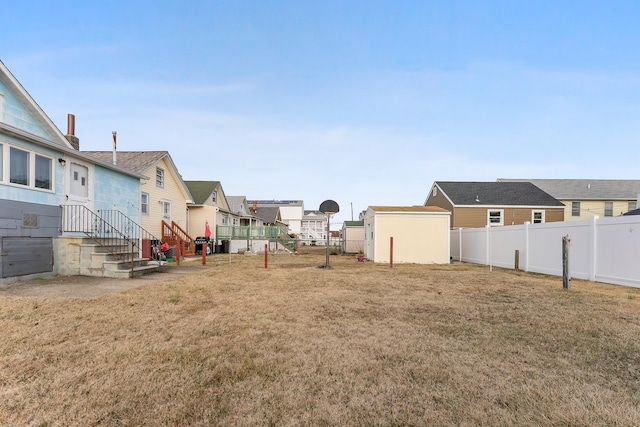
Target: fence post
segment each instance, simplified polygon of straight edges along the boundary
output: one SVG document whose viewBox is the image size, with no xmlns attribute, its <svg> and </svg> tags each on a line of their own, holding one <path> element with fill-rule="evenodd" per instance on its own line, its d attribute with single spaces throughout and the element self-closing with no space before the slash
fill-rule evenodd
<svg viewBox="0 0 640 427">
<path fill-rule="evenodd" d="M 596 281 L 597 267 L 597 252 L 596 248 L 597 242 L 597 222 L 599 218 L 598 216 L 593 216 L 589 223 L 589 235 L 590 239 L 589 244 L 589 281 Z"/>
<path fill-rule="evenodd" d="M 492 271 L 491 249 L 491 226 L 487 224 L 486 229 L 486 264 L 489 265 L 490 271 Z"/>
<path fill-rule="evenodd" d="M 393 237 L 390 237 L 390 268 L 393 268 Z"/>
<path fill-rule="evenodd" d="M 529 271 L 529 256 L 530 250 L 529 243 L 529 239 L 530 227 L 529 229 L 530 222 L 526 221 L 528 222 L 524 222 L 524 230 L 525 234 L 524 239 L 525 240 L 524 245 L 525 250 L 524 261 L 524 271 L 527 272 Z"/>
<path fill-rule="evenodd" d="M 268 251 L 267 244 L 265 244 L 264 247 L 264 266 L 266 270 L 268 267 Z"/>
<path fill-rule="evenodd" d="M 569 249 L 570 239 L 568 235 L 562 237 L 562 254 L 563 276 L 563 290 L 569 290 L 570 286 L 569 282 L 570 280 L 569 265 Z"/>
<path fill-rule="evenodd" d="M 178 236 L 176 243 L 176 259 L 177 265 L 180 265 L 181 251 L 181 246 L 182 242 L 180 238 Z"/>
</svg>

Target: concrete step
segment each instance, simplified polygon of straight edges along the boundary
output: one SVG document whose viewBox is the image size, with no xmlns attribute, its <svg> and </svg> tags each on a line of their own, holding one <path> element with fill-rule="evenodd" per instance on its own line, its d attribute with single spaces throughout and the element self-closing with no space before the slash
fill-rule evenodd
<svg viewBox="0 0 640 427">
<path fill-rule="evenodd" d="M 134 267 L 133 272 L 129 269 L 121 269 L 107 270 L 105 271 L 106 277 L 119 278 L 123 279 L 142 276 L 142 275 L 149 274 L 156 272 L 160 269 L 158 265 L 146 265 Z"/>
</svg>

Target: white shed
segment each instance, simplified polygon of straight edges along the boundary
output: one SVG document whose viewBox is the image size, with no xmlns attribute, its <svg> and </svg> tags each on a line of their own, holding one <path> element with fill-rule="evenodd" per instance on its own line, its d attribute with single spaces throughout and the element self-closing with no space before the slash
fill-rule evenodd
<svg viewBox="0 0 640 427">
<path fill-rule="evenodd" d="M 388 263 L 392 258 L 394 263 L 442 264 L 450 263 L 450 212 L 442 208 L 431 206 L 369 206 L 364 216 L 365 240 L 364 244 L 366 258 L 375 262 Z"/>
</svg>

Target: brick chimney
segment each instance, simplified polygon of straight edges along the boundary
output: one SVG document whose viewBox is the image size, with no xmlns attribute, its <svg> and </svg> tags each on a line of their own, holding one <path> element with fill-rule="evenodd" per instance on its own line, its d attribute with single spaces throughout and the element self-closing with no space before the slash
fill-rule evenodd
<svg viewBox="0 0 640 427">
<path fill-rule="evenodd" d="M 79 139 L 75 134 L 75 116 L 72 114 L 68 114 L 68 122 L 67 133 L 65 137 L 73 147 L 75 149 L 79 151 Z"/>
</svg>

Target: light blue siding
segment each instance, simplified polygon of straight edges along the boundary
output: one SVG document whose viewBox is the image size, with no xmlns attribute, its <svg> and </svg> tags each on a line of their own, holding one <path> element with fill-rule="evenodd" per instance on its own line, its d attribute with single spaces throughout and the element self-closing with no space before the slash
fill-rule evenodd
<svg viewBox="0 0 640 427">
<path fill-rule="evenodd" d="M 5 123 L 38 136 L 52 141 L 51 137 L 38 122 L 25 108 L 20 102 L 8 89 L 1 81 L 0 83 L 0 91 L 4 96 L 3 114 L 0 120 Z"/>
<path fill-rule="evenodd" d="M 25 187 L 18 185 L 0 184 L 0 199 L 6 199 L 48 205 L 59 206 L 62 202 L 62 196 L 64 193 L 64 167 L 59 164 L 57 160 L 63 155 L 58 151 L 42 146 L 38 146 L 4 134 L 0 134 L 0 144 L 8 143 L 14 146 L 46 156 L 52 157 L 52 165 L 54 172 L 54 192 Z M 8 169 L 5 173 L 5 178 L 8 182 Z"/>
<path fill-rule="evenodd" d="M 140 179 L 113 171 L 100 166 L 96 165 L 95 170 L 95 193 L 94 208 L 97 210 L 117 210 L 123 213 L 140 225 L 139 211 L 140 207 Z"/>
</svg>

